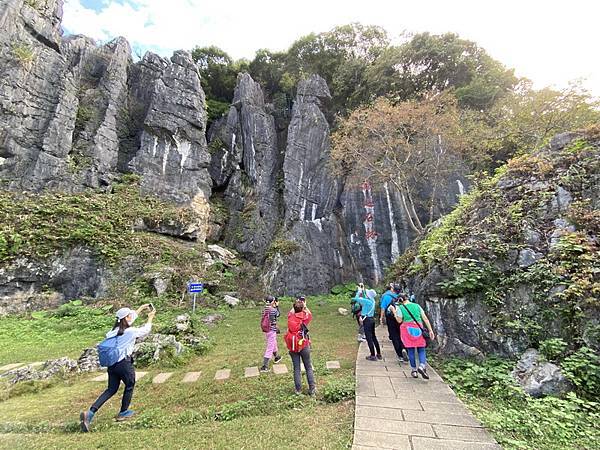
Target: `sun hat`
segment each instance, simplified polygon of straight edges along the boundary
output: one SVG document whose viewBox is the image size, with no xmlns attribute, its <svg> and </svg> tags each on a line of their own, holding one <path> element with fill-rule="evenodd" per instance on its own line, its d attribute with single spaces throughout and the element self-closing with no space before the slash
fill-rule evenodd
<svg viewBox="0 0 600 450">
<path fill-rule="evenodd" d="M 122 308 L 121 308 L 116 312 L 116 316 L 117 320 L 121 320 L 131 314 L 132 316 L 132 322 L 135 321 L 138 315 L 135 311 L 129 308 L 125 307 Z"/>
</svg>

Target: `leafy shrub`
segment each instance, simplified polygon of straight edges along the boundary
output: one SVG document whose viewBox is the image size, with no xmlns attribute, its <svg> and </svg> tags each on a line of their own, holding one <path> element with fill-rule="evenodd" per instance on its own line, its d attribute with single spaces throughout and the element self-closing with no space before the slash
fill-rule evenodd
<svg viewBox="0 0 600 450">
<path fill-rule="evenodd" d="M 493 434 L 502 447 L 508 450 L 516 449 L 527 450 L 534 448 L 538 450 L 595 449 L 600 438 L 600 430 L 596 425 L 600 419 L 600 404 L 580 398 L 574 393 L 567 394 L 565 398 L 548 397 L 537 399 L 524 394 L 520 387 L 516 387 L 508 372 L 512 368 L 513 362 L 494 358 L 478 363 L 462 359 L 455 358 L 440 361 L 444 378 L 451 383 L 458 395 Z"/>
<path fill-rule="evenodd" d="M 580 395 L 586 398 L 592 399 L 596 399 L 600 398 L 600 355 L 595 351 L 588 347 L 582 347 L 574 353 L 566 357 L 560 365 L 564 374 L 576 387 Z"/>
<path fill-rule="evenodd" d="M 290 240 L 282 239 L 275 239 L 271 244 L 271 245 L 267 252 L 267 257 L 273 257 L 278 254 L 282 256 L 286 256 L 291 254 L 299 250 L 300 246 L 295 242 Z"/>
<path fill-rule="evenodd" d="M 449 296 L 460 296 L 470 292 L 474 292 L 481 289 L 489 283 L 493 276 L 492 271 L 489 267 L 474 259 L 466 258 L 457 258 L 453 269 L 454 273 L 454 277 L 447 281 L 440 283 L 440 285 Z"/>
<path fill-rule="evenodd" d="M 563 339 L 559 338 L 553 338 L 540 342 L 539 349 L 542 354 L 547 360 L 551 361 L 555 361 L 565 354 L 567 347 L 567 343 Z"/>
<path fill-rule="evenodd" d="M 29 69 L 32 65 L 35 60 L 35 54 L 34 50 L 30 45 L 23 43 L 13 44 L 12 51 L 13 55 L 18 62 L 25 68 Z"/>
<path fill-rule="evenodd" d="M 335 403 L 354 398 L 355 394 L 355 382 L 353 378 L 346 378 L 329 381 L 323 389 L 323 398 L 328 403 Z"/>
</svg>

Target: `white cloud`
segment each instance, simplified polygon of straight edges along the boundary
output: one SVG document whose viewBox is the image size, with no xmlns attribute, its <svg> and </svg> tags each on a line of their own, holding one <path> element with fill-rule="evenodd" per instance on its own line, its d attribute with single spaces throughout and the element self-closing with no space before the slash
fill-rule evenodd
<svg viewBox="0 0 600 450">
<path fill-rule="evenodd" d="M 384 26 L 393 37 L 405 31 L 457 32 L 465 38 L 474 40 L 509 67 L 514 67 L 518 75 L 530 77 L 537 86 L 552 85 L 565 86 L 570 79 L 588 77 L 587 85 L 600 97 L 600 60 L 597 56 L 598 33 L 597 20 L 600 15 L 600 3 L 584 0 L 561 1 L 557 0 L 508 0 L 492 2 L 461 0 L 435 0 L 421 1 L 409 0 L 306 0 L 302 2 L 230 0 L 226 2 L 211 0 L 150 0 L 106 1 L 106 6 L 99 12 L 84 8 L 79 0 L 65 0 L 63 25 L 69 32 L 89 35 L 95 39 L 106 40 L 122 34 L 137 48 L 151 48 L 166 56 L 174 50 L 214 44 L 229 52 L 235 58 L 244 57 L 251 58 L 258 48 L 285 49 L 297 38 L 310 32 L 326 31 L 334 26 L 356 21 Z"/>
</svg>

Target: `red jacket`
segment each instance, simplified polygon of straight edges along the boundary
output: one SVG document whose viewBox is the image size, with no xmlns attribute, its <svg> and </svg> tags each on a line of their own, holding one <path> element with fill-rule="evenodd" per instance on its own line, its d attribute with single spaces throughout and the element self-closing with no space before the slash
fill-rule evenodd
<svg viewBox="0 0 600 450">
<path fill-rule="evenodd" d="M 311 343 L 308 337 L 303 337 L 301 331 L 303 325 L 307 326 L 312 320 L 312 313 L 303 311 L 295 313 L 291 310 L 288 314 L 288 331 L 284 337 L 284 340 L 288 348 L 291 352 L 298 352 Z"/>
</svg>

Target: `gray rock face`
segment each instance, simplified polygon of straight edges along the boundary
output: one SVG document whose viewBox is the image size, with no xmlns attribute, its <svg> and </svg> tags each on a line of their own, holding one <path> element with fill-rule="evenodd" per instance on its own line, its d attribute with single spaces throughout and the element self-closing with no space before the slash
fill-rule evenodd
<svg viewBox="0 0 600 450">
<path fill-rule="evenodd" d="M 78 247 L 67 251 L 62 255 L 54 259 L 42 262 L 20 259 L 5 267 L 0 267 L 0 315 L 44 308 L 57 307 L 62 303 L 71 299 L 83 297 L 98 297 L 104 295 L 111 274 L 89 250 Z"/>
<path fill-rule="evenodd" d="M 543 255 L 531 249 L 527 248 L 520 251 L 518 257 L 518 265 L 523 268 L 528 267 L 534 264 L 543 257 Z"/>
<path fill-rule="evenodd" d="M 30 190 L 57 189 L 75 192 L 87 188 L 106 188 L 119 173 L 132 171 L 142 175 L 142 190 L 178 204 L 188 204 L 208 215 L 207 200 L 210 194 L 209 157 L 204 135 L 206 119 L 203 94 L 197 69 L 188 53 L 177 51 L 169 61 L 149 53 L 139 63 L 133 64 L 129 45 L 125 39 L 119 38 L 99 47 L 91 40 L 82 36 L 61 37 L 62 0 L 50 0 L 32 5 L 21 0 L 10 0 L 0 4 L 0 24 L 3 31 L 0 38 L 0 178 L 10 190 Z"/>
<path fill-rule="evenodd" d="M 213 152 L 211 171 L 216 186 L 222 186 L 228 179 L 224 200 L 229 210 L 229 220 L 225 233 L 225 243 L 238 251 L 252 262 L 258 264 L 262 263 L 278 225 L 281 198 L 277 184 L 277 176 L 281 166 L 281 157 L 278 150 L 276 129 L 273 116 L 268 113 L 261 88 L 247 73 L 238 75 L 238 82 L 234 95 L 234 102 L 226 119 L 215 125 L 211 134 L 214 138 L 210 145 Z"/>
<path fill-rule="evenodd" d="M 239 77 L 234 104 L 227 117 L 215 123 L 210 133 L 212 158 L 210 171 L 215 186 L 225 190 L 225 201 L 231 217 L 225 234 L 227 243 L 255 263 L 264 267 L 262 280 L 268 289 L 279 294 L 315 293 L 327 291 L 334 285 L 358 277 L 374 285 L 382 281 L 384 269 L 406 249 L 414 237 L 404 217 L 399 196 L 386 185 L 374 186 L 363 180 L 345 180 L 332 176 L 330 166 L 330 126 L 327 120 L 327 104 L 330 94 L 326 83 L 319 75 L 313 75 L 298 84 L 297 95 L 286 132 L 277 133 L 272 117 L 266 120 L 267 110 L 259 87 L 246 73 Z M 267 165 L 261 155 L 274 154 L 278 148 L 282 150 L 283 159 L 277 154 Z M 454 179 L 449 184 L 448 196 L 456 200 L 456 183 Z M 256 148 L 256 141 L 264 144 Z"/>
<path fill-rule="evenodd" d="M 561 372 L 559 367 L 551 363 L 542 360 L 537 350 L 533 349 L 528 349 L 521 357 L 512 373 L 513 378 L 523 387 L 524 391 L 533 397 L 541 397 L 550 395 L 557 396 L 564 394 L 572 389 L 571 385 Z"/>
</svg>

